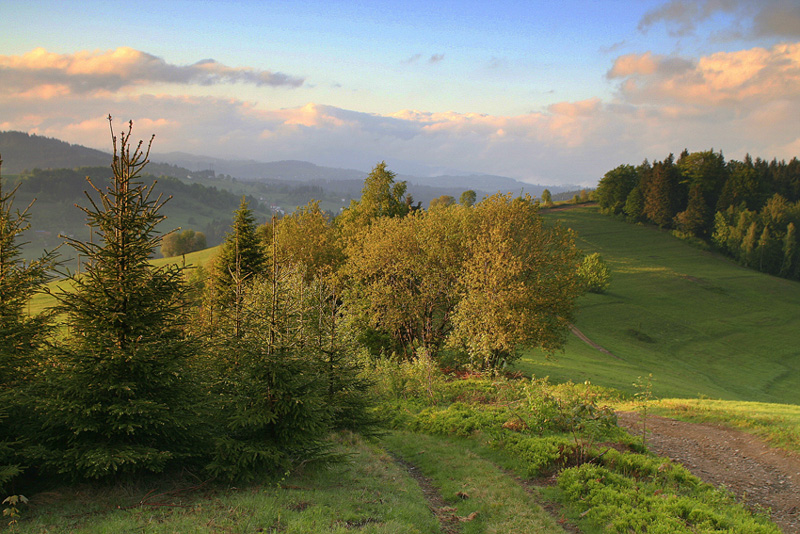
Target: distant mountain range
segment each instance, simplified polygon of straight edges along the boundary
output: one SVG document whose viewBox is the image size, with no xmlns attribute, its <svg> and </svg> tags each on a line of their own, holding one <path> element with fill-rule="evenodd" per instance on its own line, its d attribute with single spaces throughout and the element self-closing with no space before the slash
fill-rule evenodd
<svg viewBox="0 0 800 534">
<path fill-rule="evenodd" d="M 263 162 L 252 160 L 229 160 L 176 152 L 160 154 L 153 153 L 147 169 L 150 174 L 172 176 L 184 180 L 199 172 L 206 176 L 223 175 L 245 181 L 269 181 L 309 183 L 325 187 L 326 182 L 334 190 L 340 190 L 342 183 L 337 187 L 333 182 L 362 182 L 368 173 L 360 170 L 325 167 L 304 161 L 285 161 Z M 36 168 L 47 169 L 110 165 L 111 155 L 102 151 L 68 143 L 56 139 L 19 132 L 0 132 L 0 154 L 4 159 L 2 170 L 4 174 L 16 174 Z M 507 177 L 483 174 L 464 175 L 422 176 L 398 175 L 398 180 L 408 181 L 410 193 L 415 194 L 413 185 L 422 186 L 417 196 L 426 197 L 437 192 L 456 196 L 468 188 L 483 194 L 525 192 L 538 197 L 546 186 L 553 194 L 578 188 L 576 187 L 535 185 L 522 182 Z"/>
</svg>

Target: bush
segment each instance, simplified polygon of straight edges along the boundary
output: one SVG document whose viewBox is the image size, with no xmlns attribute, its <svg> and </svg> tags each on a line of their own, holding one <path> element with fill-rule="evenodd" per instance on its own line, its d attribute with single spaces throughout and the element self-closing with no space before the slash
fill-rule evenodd
<svg viewBox="0 0 800 534">
<path fill-rule="evenodd" d="M 598 252 L 585 256 L 579 268 L 578 272 L 580 277 L 583 281 L 587 291 L 595 293 L 604 293 L 609 289 L 611 278 L 610 270 Z"/>
<path fill-rule="evenodd" d="M 660 469 L 666 464 L 663 459 L 640 455 L 625 454 L 616 456 L 609 464 L 616 464 L 614 468 L 588 464 L 564 470 L 559 476 L 558 484 L 570 506 L 590 523 L 605 533 L 617 533 L 642 532 L 664 534 L 743 532 L 751 534 L 779 534 L 779 530 L 764 517 L 752 515 L 730 495 L 700 482 L 679 467 L 670 465 L 665 469 Z M 684 474 L 689 476 L 686 481 L 674 486 L 669 482 L 677 482 Z M 618 473 L 618 467 L 633 473 L 629 475 Z"/>
</svg>

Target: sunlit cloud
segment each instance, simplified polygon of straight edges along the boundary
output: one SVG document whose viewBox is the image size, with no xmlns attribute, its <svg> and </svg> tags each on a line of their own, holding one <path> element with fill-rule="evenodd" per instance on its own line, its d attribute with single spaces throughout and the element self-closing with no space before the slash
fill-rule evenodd
<svg viewBox="0 0 800 534">
<path fill-rule="evenodd" d="M 746 152 L 767 158 L 792 158 L 800 148 L 800 42 L 770 47 L 712 54 L 701 57 L 681 57 L 647 53 L 621 55 L 610 66 L 606 79 L 617 88 L 612 98 L 557 102 L 528 113 L 509 116 L 407 109 L 385 114 L 370 113 L 314 102 L 282 109 L 244 99 L 156 92 L 157 83 L 257 83 L 252 76 L 262 76 L 264 71 L 234 68 L 206 60 L 187 67 L 173 66 L 154 56 L 128 48 L 106 53 L 53 54 L 42 50 L 21 56 L 0 56 L 0 129 L 26 131 L 109 151 L 108 113 L 121 125 L 132 118 L 136 134 L 146 139 L 155 134 L 154 152 L 180 151 L 219 157 L 263 160 L 301 159 L 324 165 L 367 170 L 384 159 L 394 171 L 393 162 L 414 162 L 434 168 L 460 169 L 466 172 L 499 174 L 541 184 L 595 184 L 605 171 L 622 163 L 637 163 L 683 150 L 723 149 L 727 158 L 742 158 Z M 11 71 L 24 76 L 14 80 Z M 136 84 L 138 92 L 128 90 Z"/>
<path fill-rule="evenodd" d="M 19 56 L 0 56 L 0 92 L 19 92 L 29 97 L 50 98 L 68 93 L 83 94 L 95 94 L 102 91 L 115 92 L 128 87 L 152 84 L 209 85 L 242 83 L 256 86 L 285 87 L 295 88 L 302 85 L 305 79 L 281 73 L 242 67 L 230 67 L 210 59 L 205 59 L 190 65 L 173 65 L 156 56 L 127 47 L 121 47 L 111 51 L 82 51 L 71 54 L 58 54 L 39 48 Z"/>
<path fill-rule="evenodd" d="M 694 63 L 681 58 L 656 56 L 649 53 L 623 56 L 617 59 L 607 75 L 611 79 L 621 79 L 620 91 L 623 98 L 633 102 L 665 103 L 680 102 L 688 104 L 742 106 L 745 102 L 755 100 L 764 101 L 787 98 L 800 102 L 800 43 L 776 45 L 768 49 L 756 48 L 734 52 L 720 52 L 701 58 Z"/>
</svg>

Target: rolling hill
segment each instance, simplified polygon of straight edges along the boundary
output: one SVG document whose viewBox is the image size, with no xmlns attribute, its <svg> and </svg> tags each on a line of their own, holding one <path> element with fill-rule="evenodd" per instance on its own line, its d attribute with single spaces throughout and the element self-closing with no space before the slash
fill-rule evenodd
<svg viewBox="0 0 800 534">
<path fill-rule="evenodd" d="M 547 213 L 546 218 L 577 230 L 579 246 L 587 252 L 600 252 L 612 271 L 612 283 L 608 294 L 588 294 L 580 299 L 576 326 L 592 341 L 610 352 L 605 354 L 572 335 L 564 353 L 548 359 L 540 352 L 528 352 L 520 366 L 523 370 L 557 380 L 585 381 L 634 393 L 633 382 L 652 373 L 656 395 L 676 397 L 709 397 L 730 400 L 799 404 L 800 400 L 800 351 L 796 342 L 800 327 L 800 284 L 744 268 L 718 254 L 694 247 L 657 228 L 631 224 L 599 214 L 595 207 Z"/>
</svg>

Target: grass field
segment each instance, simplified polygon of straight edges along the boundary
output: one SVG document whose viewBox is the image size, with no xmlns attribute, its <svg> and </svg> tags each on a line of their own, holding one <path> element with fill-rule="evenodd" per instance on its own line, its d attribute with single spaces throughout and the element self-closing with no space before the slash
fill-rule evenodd
<svg viewBox="0 0 800 534">
<path fill-rule="evenodd" d="M 32 496 L 29 506 L 24 509 L 24 520 L 8 528 L 11 533 L 74 533 L 113 534 L 125 532 L 172 533 L 235 533 L 274 532 L 302 534 L 317 532 L 343 533 L 364 532 L 375 534 L 438 533 L 438 525 L 418 485 L 384 450 L 355 436 L 338 436 L 337 451 L 348 456 L 348 461 L 328 469 L 310 469 L 279 480 L 273 479 L 234 487 L 216 483 L 204 485 L 194 481 L 181 485 L 168 478 L 147 480 L 110 487 L 84 485 L 67 487 Z"/>
<path fill-rule="evenodd" d="M 577 232 L 579 245 L 585 252 L 600 252 L 612 271 L 612 284 L 608 293 L 602 295 L 590 294 L 580 299 L 576 325 L 589 338 L 615 355 L 602 353 L 572 336 L 564 352 L 549 360 L 539 351 L 529 351 L 518 366 L 521 370 L 558 381 L 590 381 L 634 393 L 632 385 L 639 377 L 653 373 L 653 392 L 660 397 L 707 397 L 731 400 L 794 404 L 800 403 L 800 348 L 797 343 L 800 324 L 800 284 L 746 269 L 721 256 L 692 246 L 659 229 L 631 224 L 599 214 L 596 208 L 580 207 L 571 210 L 550 212 L 545 215 L 550 222 L 559 221 Z"/>
<path fill-rule="evenodd" d="M 191 253 L 184 256 L 179 256 L 168 258 L 161 258 L 152 260 L 152 264 L 156 267 L 172 263 L 184 264 L 189 267 L 196 266 L 204 266 L 218 251 L 220 247 L 214 247 L 204 250 Z M 56 303 L 55 299 L 51 296 L 45 293 L 41 293 L 34 296 L 29 303 L 28 310 L 29 314 L 36 314 L 41 313 L 47 307 L 52 306 Z M 57 291 L 57 287 L 63 287 L 69 283 L 62 279 L 50 282 L 47 286 L 50 291 Z"/>
</svg>

